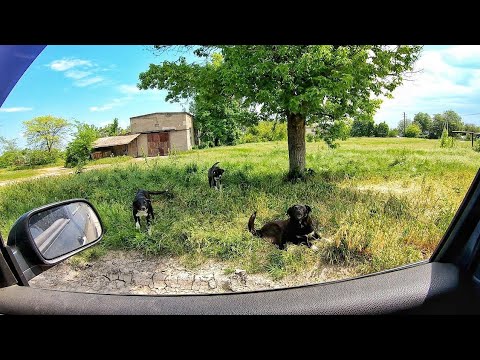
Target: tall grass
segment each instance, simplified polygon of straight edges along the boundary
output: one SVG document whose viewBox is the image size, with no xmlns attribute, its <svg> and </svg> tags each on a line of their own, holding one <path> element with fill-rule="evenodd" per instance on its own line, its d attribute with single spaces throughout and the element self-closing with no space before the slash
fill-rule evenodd
<svg viewBox="0 0 480 360">
<path fill-rule="evenodd" d="M 233 266 L 243 267 L 250 272 L 266 272 L 276 280 L 288 274 L 302 273 L 329 264 L 349 266 L 359 274 L 377 271 L 428 258 L 437 245 L 458 207 L 480 164 L 480 155 L 462 144 L 452 149 L 440 148 L 435 140 L 413 139 L 360 139 L 341 142 L 338 149 L 329 149 L 321 143 L 307 143 L 307 166 L 313 168 L 317 174 L 304 181 L 293 184 L 283 180 L 288 167 L 288 155 L 286 142 L 261 143 L 191 151 L 172 155 L 168 158 L 113 165 L 107 169 L 22 183 L 0 189 L 0 228 L 4 237 L 15 221 L 21 214 L 44 204 L 76 197 L 89 199 L 100 212 L 105 228 L 101 249 L 137 249 L 147 254 L 178 256 L 192 266 L 210 258 L 228 262 Z M 286 209 L 297 202 L 312 206 L 313 221 L 323 237 L 332 241 L 318 241 L 319 251 L 314 251 L 303 246 L 292 246 L 282 252 L 261 239 L 255 238 L 247 231 L 247 221 L 253 211 L 257 210 L 257 228 L 269 220 L 286 219 Z M 138 188 L 153 190 L 169 189 L 176 197 L 168 199 L 160 195 L 154 196 L 153 205 L 156 216 L 151 235 L 135 229 L 131 211 L 133 196 Z M 207 170 L 217 160 L 225 170 L 223 192 L 208 188 Z"/>
</svg>

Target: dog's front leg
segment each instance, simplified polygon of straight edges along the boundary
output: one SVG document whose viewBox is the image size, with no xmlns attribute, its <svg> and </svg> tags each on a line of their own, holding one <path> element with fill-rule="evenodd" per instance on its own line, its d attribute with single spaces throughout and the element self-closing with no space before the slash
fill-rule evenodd
<svg viewBox="0 0 480 360">
<path fill-rule="evenodd" d="M 147 228 L 148 235 L 151 235 L 151 218 L 149 213 L 146 218 Z"/>
<path fill-rule="evenodd" d="M 136 214 L 136 212 L 137 211 L 133 210 L 133 216 L 136 228 L 139 230 L 140 228 L 140 216 L 139 218 Z"/>
<path fill-rule="evenodd" d="M 308 239 L 313 238 L 314 240 L 318 240 L 322 238 L 321 237 L 316 231 L 312 231 L 312 233 L 308 234 L 307 237 Z M 318 248 L 317 246 L 310 243 L 309 247 L 313 250 L 316 251 L 318 250 Z"/>
<path fill-rule="evenodd" d="M 309 248 L 311 247 L 311 243 L 309 241 L 309 236 L 307 235 L 296 235 L 295 238 L 296 238 L 296 242 L 299 244 L 305 243 Z"/>
</svg>

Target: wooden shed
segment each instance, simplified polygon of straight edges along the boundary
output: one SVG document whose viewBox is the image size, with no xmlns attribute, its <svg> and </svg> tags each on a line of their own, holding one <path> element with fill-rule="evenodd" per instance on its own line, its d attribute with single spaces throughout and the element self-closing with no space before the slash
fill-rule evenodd
<svg viewBox="0 0 480 360">
<path fill-rule="evenodd" d="M 137 140 L 140 134 L 131 134 L 133 135 L 118 136 L 106 137 L 97 139 L 94 143 L 92 147 L 94 150 L 91 155 L 92 159 L 96 159 L 113 156 L 119 156 L 126 155 L 134 157 L 140 156 L 138 147 Z"/>
</svg>

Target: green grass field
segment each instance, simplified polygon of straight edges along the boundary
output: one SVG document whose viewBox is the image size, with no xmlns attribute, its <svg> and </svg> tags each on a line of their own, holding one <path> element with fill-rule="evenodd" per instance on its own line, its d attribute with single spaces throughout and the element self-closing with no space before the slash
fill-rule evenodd
<svg viewBox="0 0 480 360">
<path fill-rule="evenodd" d="M 38 169 L 24 169 L 20 170 L 8 169 L 0 169 L 0 181 L 13 180 L 21 179 L 23 178 L 27 178 L 38 175 L 42 174 L 42 170 L 37 168 Z"/>
<path fill-rule="evenodd" d="M 439 242 L 480 166 L 480 154 L 473 151 L 469 142 L 458 142 L 454 149 L 441 149 L 437 140 L 394 138 L 353 138 L 341 143 L 338 149 L 329 149 L 321 142 L 307 143 L 307 166 L 315 170 L 316 175 L 303 182 L 293 183 L 285 182 L 284 177 L 288 167 L 287 142 L 258 143 L 191 151 L 161 159 L 111 165 L 109 169 L 93 170 L 84 173 L 26 182 L 0 188 L 0 229 L 4 238 L 19 215 L 43 204 L 77 197 L 90 199 L 100 213 L 106 230 L 102 243 L 86 254 L 94 256 L 109 249 L 138 249 L 148 254 L 179 256 L 184 263 L 192 267 L 210 258 L 243 268 L 250 272 L 267 272 L 275 279 L 291 274 L 320 269 L 326 264 L 337 264 L 351 267 L 357 275 L 373 272 L 428 258 Z M 332 241 L 318 241 L 319 252 L 301 246 L 290 246 L 288 251 L 281 251 L 260 239 L 252 237 L 246 228 L 249 215 L 257 209 L 257 228 L 269 220 L 286 218 L 286 209 L 295 203 L 310 204 L 314 221 L 323 237 Z M 154 197 L 153 205 L 156 217 L 151 235 L 135 229 L 131 211 L 131 203 L 137 188 L 152 190 L 169 189 L 176 197 L 168 201 L 160 195 Z M 217 160 L 225 170 L 223 192 L 214 191 L 208 187 L 207 170 Z"/>
<path fill-rule="evenodd" d="M 35 176 L 45 174 L 49 168 L 58 167 L 64 167 L 64 161 L 60 159 L 60 160 L 53 164 L 42 166 L 26 167 L 21 169 L 11 168 L 4 169 L 0 169 L 0 181 L 16 180 L 25 179 Z M 127 156 L 117 156 L 119 157 L 104 158 L 96 160 L 90 161 L 85 165 L 85 169 L 96 165 L 111 164 L 115 164 L 127 162 L 131 161 L 133 157 Z"/>
</svg>

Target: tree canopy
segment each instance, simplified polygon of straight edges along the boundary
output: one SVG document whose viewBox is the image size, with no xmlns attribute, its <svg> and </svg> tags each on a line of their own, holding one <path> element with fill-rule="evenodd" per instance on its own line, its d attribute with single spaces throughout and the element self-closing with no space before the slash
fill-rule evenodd
<svg viewBox="0 0 480 360">
<path fill-rule="evenodd" d="M 23 122 L 24 128 L 25 129 L 24 133 L 29 144 L 35 147 L 46 150 L 50 153 L 55 146 L 59 146 L 70 125 L 65 119 L 60 118 L 49 115 L 45 116 L 42 116 L 29 120 Z"/>
<path fill-rule="evenodd" d="M 432 126 L 432 120 L 429 114 L 421 112 L 415 114 L 414 118 L 413 123 L 415 123 L 420 127 L 421 131 L 424 135 L 428 136 L 431 130 Z"/>
<path fill-rule="evenodd" d="M 72 167 L 81 164 L 85 162 L 90 158 L 90 154 L 92 150 L 92 145 L 95 140 L 100 136 L 98 129 L 93 125 L 82 123 L 77 122 L 75 125 L 77 131 L 73 135 L 74 139 L 69 143 L 66 149 L 65 158 L 65 167 Z"/>
<path fill-rule="evenodd" d="M 416 123 L 412 123 L 406 128 L 404 137 L 408 137 L 412 138 L 417 137 L 421 134 L 421 130 L 420 126 Z"/>
<path fill-rule="evenodd" d="M 433 117 L 432 128 L 431 133 L 434 138 L 441 138 L 443 130 L 448 125 L 448 132 L 454 131 L 463 130 L 464 126 L 462 119 L 456 112 L 452 110 L 448 110 L 440 114 L 435 114 Z"/>
<path fill-rule="evenodd" d="M 188 63 L 184 55 L 173 61 L 164 61 L 161 65 L 150 64 L 149 69 L 139 75 L 139 89 L 155 88 L 167 90 L 166 100 L 175 101 L 190 98 L 213 87 L 223 97 L 232 97 L 241 102 L 242 106 L 257 109 L 264 117 L 280 117 L 287 120 L 290 172 L 304 173 L 305 165 L 305 123 L 313 123 L 326 116 L 334 120 L 346 118 L 371 118 L 381 103 L 380 95 L 390 97 L 393 90 L 403 82 L 405 72 L 412 70 L 422 46 L 348 45 L 221 45 L 195 47 L 194 53 L 198 58 L 212 59 L 212 54 L 217 54 L 218 61 Z M 162 45 L 155 48 L 162 49 Z"/>
<path fill-rule="evenodd" d="M 389 127 L 387 123 L 386 122 L 382 122 L 375 126 L 375 136 L 378 137 L 387 137 L 389 133 Z"/>
<path fill-rule="evenodd" d="M 375 133 L 375 124 L 373 118 L 366 118 L 364 119 L 355 119 L 353 122 L 351 132 L 351 136 L 356 137 L 369 137 L 374 135 Z"/>
</svg>

